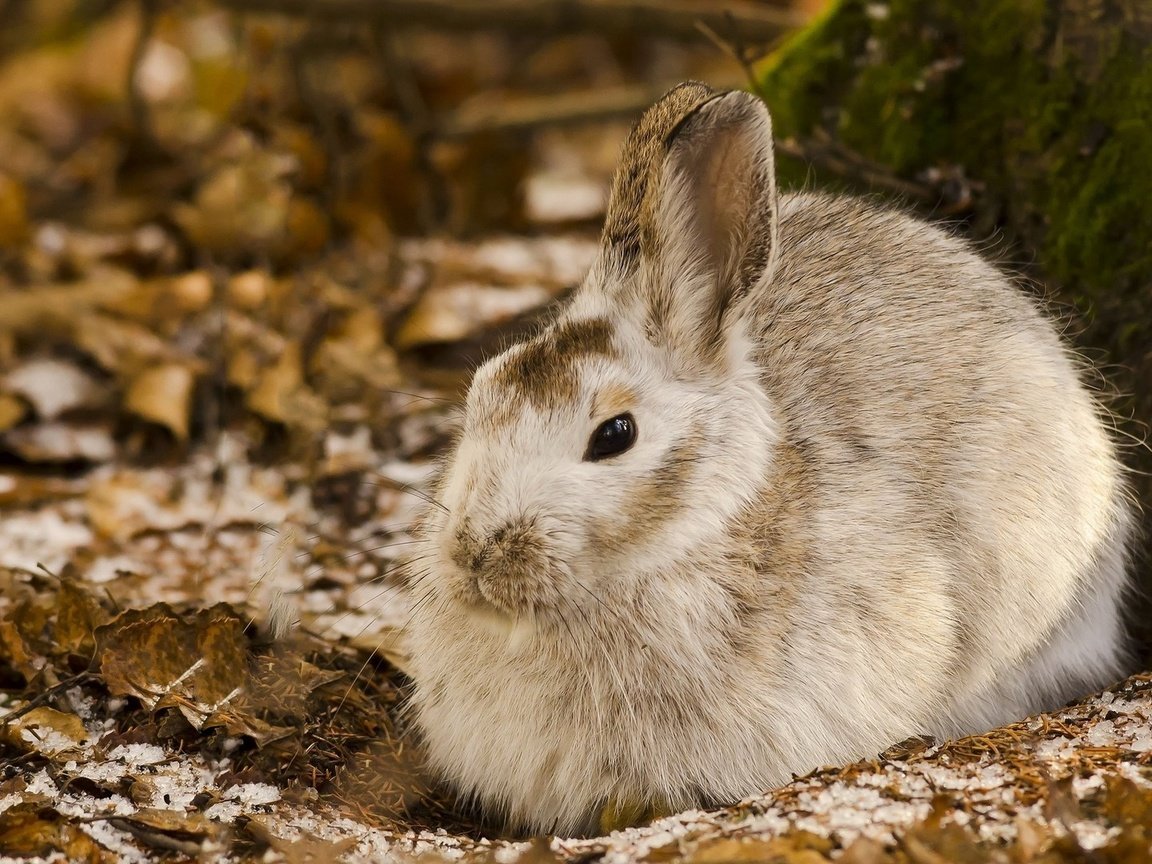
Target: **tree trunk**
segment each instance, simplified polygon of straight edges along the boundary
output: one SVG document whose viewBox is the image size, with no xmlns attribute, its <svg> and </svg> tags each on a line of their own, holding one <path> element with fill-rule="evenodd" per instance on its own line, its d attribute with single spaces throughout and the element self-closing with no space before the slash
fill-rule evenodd
<svg viewBox="0 0 1152 864">
<path fill-rule="evenodd" d="M 994 247 L 1012 267 L 1040 280 L 1050 295 L 1075 309 L 1070 336 L 1108 380 L 1103 396 L 1118 417 L 1127 461 L 1135 470 L 1152 471 L 1152 451 L 1143 444 L 1152 415 L 1152 0 L 836 0 L 824 16 L 781 48 L 761 71 L 762 92 L 773 111 L 777 136 L 839 149 L 891 172 L 893 181 L 915 181 L 941 193 L 949 184 L 978 241 L 997 234 Z M 1145 525 L 1152 530 L 1152 476 L 1136 474 L 1132 485 L 1146 507 Z M 784 179 L 808 181 L 808 167 L 784 160 Z M 816 160 L 815 182 L 843 183 L 843 177 L 829 177 Z M 939 217 L 943 195 L 933 194 L 927 204 Z M 1142 584 L 1152 587 L 1142 562 Z"/>
</svg>

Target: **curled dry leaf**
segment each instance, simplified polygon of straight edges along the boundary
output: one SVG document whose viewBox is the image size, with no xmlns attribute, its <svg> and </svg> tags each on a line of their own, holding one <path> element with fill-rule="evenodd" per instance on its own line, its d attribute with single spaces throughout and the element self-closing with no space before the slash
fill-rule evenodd
<svg viewBox="0 0 1152 864">
<path fill-rule="evenodd" d="M 74 332 L 86 318 L 85 312 L 117 301 L 134 290 L 138 280 L 129 274 L 118 270 L 105 270 L 79 283 L 66 285 L 42 285 L 33 290 L 0 291 L 0 332 L 34 332 L 44 328 Z"/>
<path fill-rule="evenodd" d="M 170 431 L 180 441 L 187 440 L 189 431 L 191 396 L 196 377 L 195 371 L 187 364 L 173 362 L 143 370 L 131 380 L 124 397 L 124 406 L 126 410 L 146 420 L 162 426 Z"/>
<path fill-rule="evenodd" d="M 162 295 L 173 303 L 174 310 L 185 312 L 199 312 L 208 307 L 214 297 L 213 282 L 211 276 L 203 270 L 196 270 L 173 277 L 167 281 Z"/>
<path fill-rule="evenodd" d="M 286 178 L 294 169 L 295 160 L 290 155 L 259 150 L 250 140 L 240 140 L 235 147 L 240 151 L 234 159 L 219 166 L 199 187 L 193 204 L 177 203 L 172 210 L 175 220 L 197 247 L 230 258 L 265 253 L 283 241 L 289 226 L 289 207 L 293 192 Z"/>
<path fill-rule="evenodd" d="M 0 727 L 5 740 L 13 746 L 25 751 L 31 750 L 55 759 L 77 755 L 81 752 L 89 737 L 82 721 L 78 716 L 45 706 L 39 706 Z"/>
<path fill-rule="evenodd" d="M 20 423 L 25 417 L 28 412 L 28 406 L 23 400 L 12 394 L 0 390 L 0 433 L 7 431 Z"/>
<path fill-rule="evenodd" d="M 163 340 L 141 325 L 101 313 L 94 313 L 80 316 L 75 322 L 75 338 L 77 346 L 96 361 L 105 370 L 129 378 L 140 370 L 170 358 L 171 350 Z"/>
<path fill-rule="evenodd" d="M 24 677 L 27 682 L 33 682 L 48 664 L 47 658 L 32 647 L 21 631 L 11 619 L 2 619 L 0 623 L 0 658 Z"/>
<path fill-rule="evenodd" d="M 227 294 L 230 304 L 242 309 L 250 311 L 259 308 L 268 299 L 272 278 L 270 274 L 263 270 L 248 270 L 235 275 L 228 281 Z"/>
<path fill-rule="evenodd" d="M 300 345 L 288 344 L 275 364 L 261 372 L 254 386 L 247 394 L 246 401 L 249 408 L 266 419 L 314 431 L 320 431 L 326 426 L 327 405 L 304 381 Z"/>
</svg>

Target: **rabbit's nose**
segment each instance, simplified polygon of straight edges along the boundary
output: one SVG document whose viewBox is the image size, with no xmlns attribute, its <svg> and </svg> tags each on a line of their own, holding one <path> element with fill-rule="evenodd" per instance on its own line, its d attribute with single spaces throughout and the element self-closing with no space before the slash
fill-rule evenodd
<svg viewBox="0 0 1152 864">
<path fill-rule="evenodd" d="M 512 576 L 525 566 L 536 563 L 541 544 L 534 525 L 522 519 L 514 519 L 486 532 L 477 531 L 469 524 L 462 525 L 455 533 L 452 557 L 457 566 L 479 575 L 485 573 L 497 576 Z"/>
<path fill-rule="evenodd" d="M 477 535 L 466 521 L 456 530 L 451 555 L 453 562 L 462 569 L 473 572 L 478 572 L 482 570 L 492 550 L 492 544 L 484 538 Z"/>
</svg>

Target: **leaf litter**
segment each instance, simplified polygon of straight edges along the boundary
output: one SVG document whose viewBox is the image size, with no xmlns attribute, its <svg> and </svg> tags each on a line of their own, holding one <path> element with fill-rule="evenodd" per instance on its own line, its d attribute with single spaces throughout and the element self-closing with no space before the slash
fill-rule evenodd
<svg viewBox="0 0 1152 864">
<path fill-rule="evenodd" d="M 404 631 L 410 600 L 404 567 L 419 572 L 413 529 L 471 367 L 533 324 L 580 279 L 596 250 L 595 227 L 624 126 L 614 119 L 580 130 L 546 129 L 534 136 L 488 129 L 435 141 L 420 118 L 467 107 L 472 95 L 573 81 L 593 90 L 660 75 L 723 80 L 725 58 L 669 42 L 642 51 L 593 36 L 557 37 L 533 48 L 501 34 L 419 34 L 382 65 L 381 34 L 225 12 L 206 2 L 174 5 L 27 0 L 0 40 L 0 861 L 444 861 L 503 862 L 753 862 L 1131 861 L 1152 859 L 1152 678 L 1140 675 L 1071 707 L 958 742 L 907 741 L 856 765 L 824 769 L 719 812 L 680 814 L 635 827 L 642 810 L 622 808 L 619 830 L 596 839 L 505 839 L 423 773 L 419 744 L 405 720 Z"/>
</svg>

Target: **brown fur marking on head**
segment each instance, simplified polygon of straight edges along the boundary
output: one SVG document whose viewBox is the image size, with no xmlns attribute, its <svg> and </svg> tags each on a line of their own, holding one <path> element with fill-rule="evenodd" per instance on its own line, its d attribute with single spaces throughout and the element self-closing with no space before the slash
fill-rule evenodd
<svg viewBox="0 0 1152 864">
<path fill-rule="evenodd" d="M 577 368 L 579 361 L 590 356 L 614 357 L 612 340 L 614 329 L 607 320 L 599 318 L 562 321 L 517 348 L 498 372 L 496 381 L 500 386 L 514 389 L 533 407 L 541 411 L 549 411 L 575 400 L 579 392 Z"/>
<path fill-rule="evenodd" d="M 628 412 L 633 409 L 638 399 L 636 392 L 631 388 L 620 385 L 610 385 L 603 388 L 595 395 L 590 416 L 591 420 L 606 419 Z"/>
<path fill-rule="evenodd" d="M 670 140 L 685 117 L 718 94 L 708 86 L 698 82 L 685 82 L 670 90 L 641 116 L 631 131 L 623 148 L 620 164 L 614 177 L 603 233 L 603 245 L 616 251 L 627 266 L 631 267 L 642 251 L 649 255 L 654 252 L 653 219 L 652 211 L 658 204 L 653 193 L 658 181 Z"/>
</svg>

